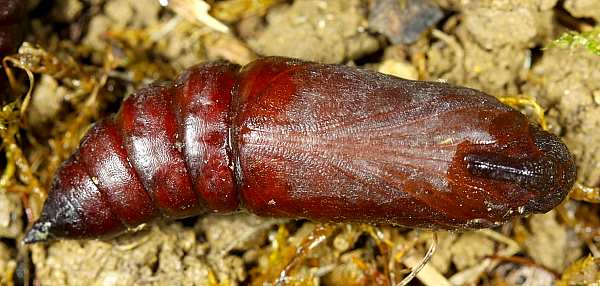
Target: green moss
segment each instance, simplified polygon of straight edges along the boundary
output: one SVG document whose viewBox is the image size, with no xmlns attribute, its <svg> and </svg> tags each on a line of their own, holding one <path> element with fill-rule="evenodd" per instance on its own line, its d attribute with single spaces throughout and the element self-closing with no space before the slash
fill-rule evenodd
<svg viewBox="0 0 600 286">
<path fill-rule="evenodd" d="M 591 30 L 580 33 L 572 31 L 567 32 L 562 34 L 559 38 L 555 40 L 548 45 L 548 48 L 556 47 L 563 48 L 569 48 L 584 47 L 596 55 L 600 55 L 600 26 L 597 26 Z"/>
</svg>

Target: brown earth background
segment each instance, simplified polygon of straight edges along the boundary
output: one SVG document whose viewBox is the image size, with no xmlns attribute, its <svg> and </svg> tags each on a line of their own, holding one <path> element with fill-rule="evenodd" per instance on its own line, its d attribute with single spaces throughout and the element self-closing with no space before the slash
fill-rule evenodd
<svg viewBox="0 0 600 286">
<path fill-rule="evenodd" d="M 0 285 L 271 285 L 279 279 L 282 285 L 395 285 L 420 262 L 434 239 L 431 231 L 354 224 L 322 225 L 303 220 L 287 220 L 258 217 L 244 213 L 223 216 L 209 215 L 172 222 L 163 221 L 150 224 L 137 232 L 107 241 L 61 241 L 25 247 L 20 241 L 26 228 L 39 214 L 53 172 L 77 145 L 80 138 L 94 121 L 117 110 L 122 99 L 136 89 L 155 80 L 169 80 L 184 69 L 200 62 L 223 59 L 243 65 L 260 56 L 278 55 L 329 63 L 354 65 L 411 79 L 439 80 L 479 89 L 505 100 L 562 138 L 576 157 L 578 170 L 577 187 L 570 199 L 550 213 L 520 219 L 496 229 L 460 233 L 438 232 L 437 252 L 409 285 L 600 285 L 600 269 L 600 45 L 600 0 L 430 0 L 341 0 L 321 1 L 233 0 L 219 1 L 171 0 L 166 8 L 151 0 L 56 0 L 29 2 L 28 31 L 19 53 L 5 58 L 5 66 L 14 74 L 13 90 L 1 100 L 0 213 Z M 32 96 L 26 96 L 32 78 Z"/>
</svg>

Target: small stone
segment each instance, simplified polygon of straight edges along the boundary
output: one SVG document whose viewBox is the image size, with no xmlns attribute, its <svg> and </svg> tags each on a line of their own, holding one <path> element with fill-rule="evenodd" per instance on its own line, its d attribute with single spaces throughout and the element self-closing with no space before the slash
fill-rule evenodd
<svg viewBox="0 0 600 286">
<path fill-rule="evenodd" d="M 393 44 L 401 43 L 406 44 L 414 43 L 420 36 L 425 31 L 434 25 L 443 18 L 443 12 L 433 1 L 425 0 L 408 0 L 404 1 L 392 0 L 377 0 L 371 5 L 369 15 L 369 28 L 388 37 Z"/>
</svg>

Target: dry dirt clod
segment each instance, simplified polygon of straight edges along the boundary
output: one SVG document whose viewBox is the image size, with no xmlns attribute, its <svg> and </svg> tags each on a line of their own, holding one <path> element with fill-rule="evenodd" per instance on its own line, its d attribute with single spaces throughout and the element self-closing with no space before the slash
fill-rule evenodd
<svg viewBox="0 0 600 286">
<path fill-rule="evenodd" d="M 341 63 L 376 51 L 379 47 L 378 41 L 366 31 L 367 22 L 366 17 L 366 8 L 360 0 L 354 0 L 348 1 L 344 0 L 324 1 L 296 1 L 290 6 L 284 6 L 277 9 L 271 9 L 266 19 L 268 24 L 265 30 L 255 39 L 249 39 L 249 45 L 258 53 L 265 56 L 284 56 L 316 61 L 326 63 Z"/>
<path fill-rule="evenodd" d="M 580 256 L 577 249 L 572 249 L 569 244 L 569 240 L 575 239 L 575 237 L 569 237 L 568 232 L 565 226 L 559 224 L 556 220 L 556 213 L 553 211 L 546 214 L 532 216 L 529 222 L 531 230 L 531 234 L 525 242 L 525 249 L 528 255 L 532 257 L 535 261 L 541 265 L 559 273 L 563 271 L 567 265 L 571 263 L 573 259 Z"/>
<path fill-rule="evenodd" d="M 484 235 L 477 232 L 469 232 L 460 236 L 451 247 L 452 260 L 457 269 L 460 270 L 476 265 L 484 258 L 493 254 L 494 254 L 494 242 Z"/>
<path fill-rule="evenodd" d="M 585 17 L 593 18 L 598 22 L 600 22 L 600 1 L 594 0 L 566 0 L 563 5 L 564 7 L 572 16 L 580 18 Z"/>
</svg>

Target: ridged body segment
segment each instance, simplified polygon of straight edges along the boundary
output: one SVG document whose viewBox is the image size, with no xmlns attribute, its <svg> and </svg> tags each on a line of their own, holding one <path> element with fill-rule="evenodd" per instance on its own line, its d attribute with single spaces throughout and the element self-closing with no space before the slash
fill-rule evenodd
<svg viewBox="0 0 600 286">
<path fill-rule="evenodd" d="M 155 206 L 140 180 L 129 160 L 127 151 L 124 145 L 119 126 L 115 123 L 113 118 L 98 123 L 88 132 L 79 149 L 80 159 L 84 166 L 83 168 L 96 184 L 99 189 L 105 194 L 107 202 L 110 208 L 121 221 L 124 227 L 132 228 L 153 218 L 157 212 Z"/>
<path fill-rule="evenodd" d="M 236 80 L 239 66 L 220 62 L 215 64 L 208 64 L 191 68 L 180 76 L 174 83 L 175 91 L 173 105 L 176 111 L 181 139 L 183 154 L 186 161 L 192 183 L 199 196 L 207 209 L 213 212 L 231 212 L 237 210 L 239 206 L 239 201 L 232 171 L 233 166 L 231 150 L 229 143 L 231 93 Z"/>
<path fill-rule="evenodd" d="M 84 139 L 79 149 L 58 172 L 42 216 L 25 238 L 29 242 L 45 240 L 48 236 L 82 238 L 112 235 L 160 216 L 178 218 L 209 212 L 230 212 L 242 207 L 259 215 L 310 219 L 321 221 L 380 223 L 439 229 L 460 229 L 496 226 L 516 216 L 549 211 L 565 197 L 575 178 L 574 162 L 567 149 L 558 138 L 529 123 L 525 116 L 480 91 L 440 83 L 411 81 L 349 67 L 318 64 L 283 58 L 265 58 L 251 63 L 240 70 L 238 66 L 222 62 L 196 66 L 185 72 L 171 85 L 156 85 L 143 89 L 126 99 L 118 114 L 97 124 Z"/>
<path fill-rule="evenodd" d="M 199 213 L 203 209 L 199 202 L 199 197 L 192 188 L 192 184 L 185 163 L 182 152 L 182 139 L 178 132 L 176 117 L 172 109 L 173 90 L 168 87 L 156 86 L 151 86 L 141 90 L 124 102 L 119 113 L 124 146 L 127 150 L 131 163 L 139 175 L 141 181 L 156 206 L 163 215 L 168 218 L 181 218 Z"/>
</svg>

